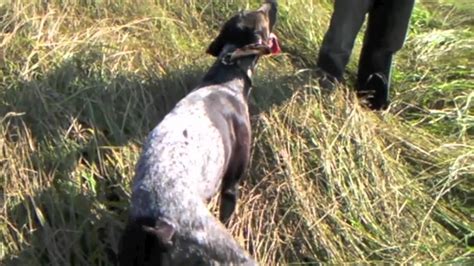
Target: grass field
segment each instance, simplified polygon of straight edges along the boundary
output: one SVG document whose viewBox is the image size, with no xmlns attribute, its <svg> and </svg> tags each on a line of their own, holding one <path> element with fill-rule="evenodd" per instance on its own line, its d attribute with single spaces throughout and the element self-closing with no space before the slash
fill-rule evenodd
<svg viewBox="0 0 474 266">
<path fill-rule="evenodd" d="M 321 94 L 313 74 L 317 52 L 331 14 L 332 0 L 285 0 L 280 2 L 279 19 L 276 31 L 283 49 L 282 55 L 261 60 L 251 98 L 253 145 L 252 162 L 241 191 L 241 200 L 229 230 L 264 265 L 328 262 L 332 264 L 373 262 L 416 263 L 449 262 L 463 264 L 474 263 L 474 6 L 470 0 L 417 1 L 407 42 L 396 58 L 393 77 L 392 105 L 387 112 L 372 112 L 360 107 L 352 89 L 361 39 L 357 43 L 348 71 L 349 83 L 330 96 Z M 109 265 L 114 262 L 120 235 L 126 221 L 131 181 L 142 143 L 147 134 L 160 120 L 199 80 L 214 59 L 203 53 L 223 22 L 239 9 L 258 7 L 258 1 L 202 1 L 188 0 L 132 1 L 82 0 L 83 1 L 1 1 L 0 12 L 0 265 Z"/>
</svg>

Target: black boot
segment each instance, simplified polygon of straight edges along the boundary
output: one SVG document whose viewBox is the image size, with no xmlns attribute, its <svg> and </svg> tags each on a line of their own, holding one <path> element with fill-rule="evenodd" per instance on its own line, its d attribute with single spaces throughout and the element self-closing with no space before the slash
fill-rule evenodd
<svg viewBox="0 0 474 266">
<path fill-rule="evenodd" d="M 363 89 L 358 91 L 358 96 L 363 99 L 368 107 L 373 110 L 386 110 L 390 103 L 389 98 L 389 88 L 387 79 L 384 74 L 378 73 L 373 73 L 368 78 Z"/>
<path fill-rule="evenodd" d="M 330 74 L 319 68 L 319 69 L 316 70 L 316 77 L 318 81 L 320 89 L 324 92 L 327 93 L 333 93 L 339 83 L 339 82 L 335 77 Z"/>
</svg>

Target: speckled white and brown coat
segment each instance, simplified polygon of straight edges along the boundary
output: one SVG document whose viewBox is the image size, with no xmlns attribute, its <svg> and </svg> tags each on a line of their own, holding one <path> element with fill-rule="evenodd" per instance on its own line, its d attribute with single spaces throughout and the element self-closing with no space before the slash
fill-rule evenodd
<svg viewBox="0 0 474 266">
<path fill-rule="evenodd" d="M 226 63 L 222 58 L 241 48 L 267 38 L 270 34 L 276 15 L 276 1 L 268 1 L 257 11 L 240 13 L 229 20 L 209 48 L 208 53 L 218 56 L 217 60 L 204 77 L 201 85 L 180 101 L 170 113 L 166 115 L 159 125 L 151 131 L 143 147 L 142 153 L 136 168 L 136 173 L 133 183 L 129 221 L 122 238 L 119 259 L 120 265 L 252 265 L 257 264 L 228 232 L 223 224 L 227 222 L 235 208 L 237 197 L 237 186 L 247 166 L 250 154 L 251 131 L 247 101 L 248 94 L 251 87 L 251 75 L 261 54 L 250 54 Z M 221 191 L 220 214 L 220 221 L 211 214 L 207 206 L 208 200 Z M 229 32 L 238 39 L 239 43 L 227 40 Z"/>
</svg>

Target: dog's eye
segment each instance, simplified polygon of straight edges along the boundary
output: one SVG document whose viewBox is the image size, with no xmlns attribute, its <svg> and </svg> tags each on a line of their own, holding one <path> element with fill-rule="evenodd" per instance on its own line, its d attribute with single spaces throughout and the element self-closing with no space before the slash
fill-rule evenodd
<svg viewBox="0 0 474 266">
<path fill-rule="evenodd" d="M 263 37 L 261 33 L 254 32 L 256 33 L 254 33 L 255 41 L 253 42 L 260 44 L 264 43 L 263 42 L 264 37 Z"/>
<path fill-rule="evenodd" d="M 254 33 L 258 41 L 259 42 L 260 42 L 264 41 L 268 39 L 268 35 L 266 31 L 260 30 L 256 31 Z"/>
</svg>

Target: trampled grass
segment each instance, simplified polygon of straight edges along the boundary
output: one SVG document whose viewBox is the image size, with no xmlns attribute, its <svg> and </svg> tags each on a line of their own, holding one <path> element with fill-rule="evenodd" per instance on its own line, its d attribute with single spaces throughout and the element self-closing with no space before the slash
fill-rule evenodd
<svg viewBox="0 0 474 266">
<path fill-rule="evenodd" d="M 330 96 L 321 93 L 312 74 L 318 49 L 331 14 L 331 1 L 281 1 L 277 33 L 284 50 L 282 55 L 261 60 L 251 100 L 254 145 L 251 165 L 242 188 L 238 211 L 233 218 L 232 234 L 264 265 L 289 264 L 386 262 L 390 263 L 441 262 L 468 263 L 473 260 L 474 232 L 474 63 L 473 7 L 466 1 L 419 1 L 413 14 L 412 25 L 405 47 L 397 56 L 393 79 L 392 107 L 386 112 L 371 112 L 361 107 L 353 93 L 351 81 L 357 62 L 358 46 L 348 69 L 349 84 Z M 126 220 L 131 180 L 142 142 L 147 134 L 160 120 L 198 81 L 213 60 L 203 53 L 223 21 L 239 9 L 257 7 L 258 1 L 118 1 L 13 1 L 0 4 L 0 258 L 5 265 L 113 265 L 120 235 Z"/>
</svg>

